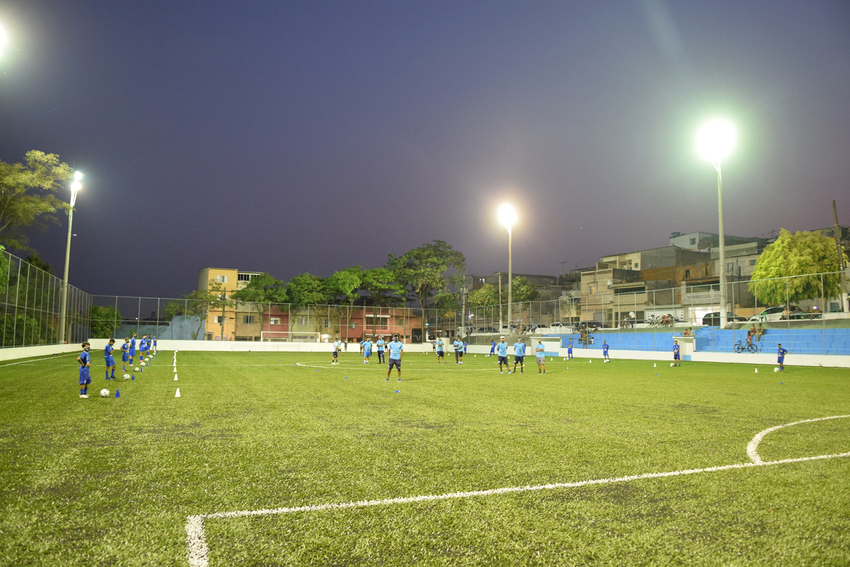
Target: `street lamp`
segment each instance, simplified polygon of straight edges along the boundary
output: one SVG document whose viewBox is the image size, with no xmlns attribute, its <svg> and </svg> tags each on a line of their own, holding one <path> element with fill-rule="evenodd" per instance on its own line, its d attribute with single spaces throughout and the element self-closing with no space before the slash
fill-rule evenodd
<svg viewBox="0 0 850 567">
<path fill-rule="evenodd" d="M 61 297 L 60 314 L 59 340 L 60 344 L 65 344 L 65 337 L 67 313 L 68 285 L 70 250 L 71 244 L 73 215 L 76 198 L 78 191 L 82 188 L 81 181 L 83 174 L 79 171 L 74 172 L 74 182 L 70 185 L 71 192 L 67 240 L 66 246 L 64 272 Z"/>
<path fill-rule="evenodd" d="M 509 265 L 508 276 L 508 292 L 507 315 L 508 327 L 510 332 L 510 327 L 512 320 L 512 237 L 511 228 L 516 220 L 516 211 L 511 205 L 506 203 L 501 206 L 499 210 L 499 218 L 501 223 L 507 228 L 508 238 Z"/>
<path fill-rule="evenodd" d="M 729 122 L 717 119 L 704 125 L 698 135 L 698 144 L 700 153 L 713 164 L 717 172 L 719 224 L 720 286 L 720 301 L 721 305 L 720 320 L 720 328 L 725 328 L 727 324 L 726 285 L 725 241 L 723 216 L 721 160 L 731 152 L 735 141 L 735 132 L 733 127 Z"/>
</svg>

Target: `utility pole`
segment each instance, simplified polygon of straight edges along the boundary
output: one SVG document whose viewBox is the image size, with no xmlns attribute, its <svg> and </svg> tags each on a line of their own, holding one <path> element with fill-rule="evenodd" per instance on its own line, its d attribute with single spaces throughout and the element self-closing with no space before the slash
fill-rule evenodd
<svg viewBox="0 0 850 567">
<path fill-rule="evenodd" d="M 840 274 L 840 285 L 841 307 L 841 312 L 847 312 L 848 310 L 847 292 L 846 283 L 844 257 L 842 243 L 841 228 L 838 223 L 837 210 L 835 200 L 832 203 L 834 218 L 834 235 L 836 242 L 838 253 L 838 263 Z"/>
</svg>

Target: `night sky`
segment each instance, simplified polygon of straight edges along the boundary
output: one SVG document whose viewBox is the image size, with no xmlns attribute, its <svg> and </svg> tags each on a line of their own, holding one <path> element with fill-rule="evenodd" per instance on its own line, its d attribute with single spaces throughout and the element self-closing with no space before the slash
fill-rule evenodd
<svg viewBox="0 0 850 567">
<path fill-rule="evenodd" d="M 195 289 L 200 268 L 218 267 L 263 271 L 285 280 L 305 271 L 324 277 L 349 266 L 382 267 L 388 257 L 440 238 L 465 254 L 471 275 L 507 270 L 507 231 L 497 223 L 496 208 L 504 201 L 514 202 L 520 218 L 513 229 L 513 270 L 520 273 L 552 274 L 592 264 L 604 255 L 667 245 L 670 232 L 717 231 L 716 171 L 696 153 L 695 134 L 705 120 L 722 114 L 738 127 L 738 146 L 723 165 L 726 234 L 767 237 L 782 227 L 795 231 L 833 225 L 831 202 L 836 199 L 841 224 L 850 224 L 850 1 L 832 1 L 495 1 L 177 1 L 173 2 L 12 0 L 0 4 L 0 22 L 10 39 L 0 58 L 0 161 L 20 163 L 31 148 L 53 153 L 86 174 L 74 219 L 70 282 L 90 293 L 176 297 Z M 61 276 L 67 227 L 64 215 L 60 224 L 31 239 L 40 254 Z"/>
</svg>

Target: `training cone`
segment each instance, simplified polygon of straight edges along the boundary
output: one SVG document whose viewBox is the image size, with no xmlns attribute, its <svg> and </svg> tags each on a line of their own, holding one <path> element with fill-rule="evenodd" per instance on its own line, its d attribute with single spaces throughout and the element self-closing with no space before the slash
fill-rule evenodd
<svg viewBox="0 0 850 567">
<path fill-rule="evenodd" d="M 655 362 L 653 365 L 654 368 L 658 366 L 657 365 Z"/>
<path fill-rule="evenodd" d="M 758 373 L 758 369 L 756 367 L 754 373 Z"/>
<path fill-rule="evenodd" d="M 176 391 L 175 397 L 181 397 L 180 391 L 178 387 Z"/>
<path fill-rule="evenodd" d="M 135 380 L 135 374 L 133 374 L 131 378 L 131 380 Z"/>
<path fill-rule="evenodd" d="M 178 377 L 175 373 L 174 380 L 174 381 L 178 381 Z"/>
<path fill-rule="evenodd" d="M 116 390 L 115 398 L 119 398 L 120 396 L 120 391 L 121 390 L 117 389 Z"/>
<path fill-rule="evenodd" d="M 588 361 L 590 362 L 588 363 L 592 363 L 592 359 Z"/>
</svg>

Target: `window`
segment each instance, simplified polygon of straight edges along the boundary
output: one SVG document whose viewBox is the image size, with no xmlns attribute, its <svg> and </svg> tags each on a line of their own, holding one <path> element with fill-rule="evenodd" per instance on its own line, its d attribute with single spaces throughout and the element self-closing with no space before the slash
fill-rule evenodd
<svg viewBox="0 0 850 567">
<path fill-rule="evenodd" d="M 691 246 L 692 245 L 696 245 L 696 238 L 691 238 L 689 242 Z"/>
<path fill-rule="evenodd" d="M 306 325 L 307 323 L 307 317 L 299 317 L 298 320 L 298 324 L 302 326 Z"/>
<path fill-rule="evenodd" d="M 752 266 L 756 265 L 757 261 L 756 259 L 752 259 L 750 260 L 749 261 L 749 265 Z"/>
<path fill-rule="evenodd" d="M 220 275 L 216 276 L 215 281 L 219 283 L 227 283 L 228 281 L 228 276 L 226 275 Z"/>
<path fill-rule="evenodd" d="M 273 325 L 280 325 L 280 318 L 278 317 L 271 317 L 270 320 L 270 324 Z"/>
<path fill-rule="evenodd" d="M 249 281 L 254 278 L 259 276 L 257 275 L 259 274 L 238 273 L 237 276 L 237 281 Z"/>
<path fill-rule="evenodd" d="M 634 267 L 635 270 L 639 269 L 640 264 L 638 263 L 640 262 L 635 262 Z"/>
<path fill-rule="evenodd" d="M 356 321 L 351 321 L 350 324 L 349 328 L 354 329 L 358 328 L 357 327 L 357 325 Z"/>
<path fill-rule="evenodd" d="M 690 271 L 691 270 L 687 269 L 685 271 L 685 278 L 690 278 L 691 276 Z"/>
<path fill-rule="evenodd" d="M 597 290 L 597 284 L 589 284 L 589 295 L 595 295 Z"/>
<path fill-rule="evenodd" d="M 215 323 L 220 324 L 224 323 L 224 316 L 215 316 Z"/>
<path fill-rule="evenodd" d="M 247 315 L 243 316 L 243 324 L 254 324 L 254 316 L 252 315 Z"/>
</svg>

